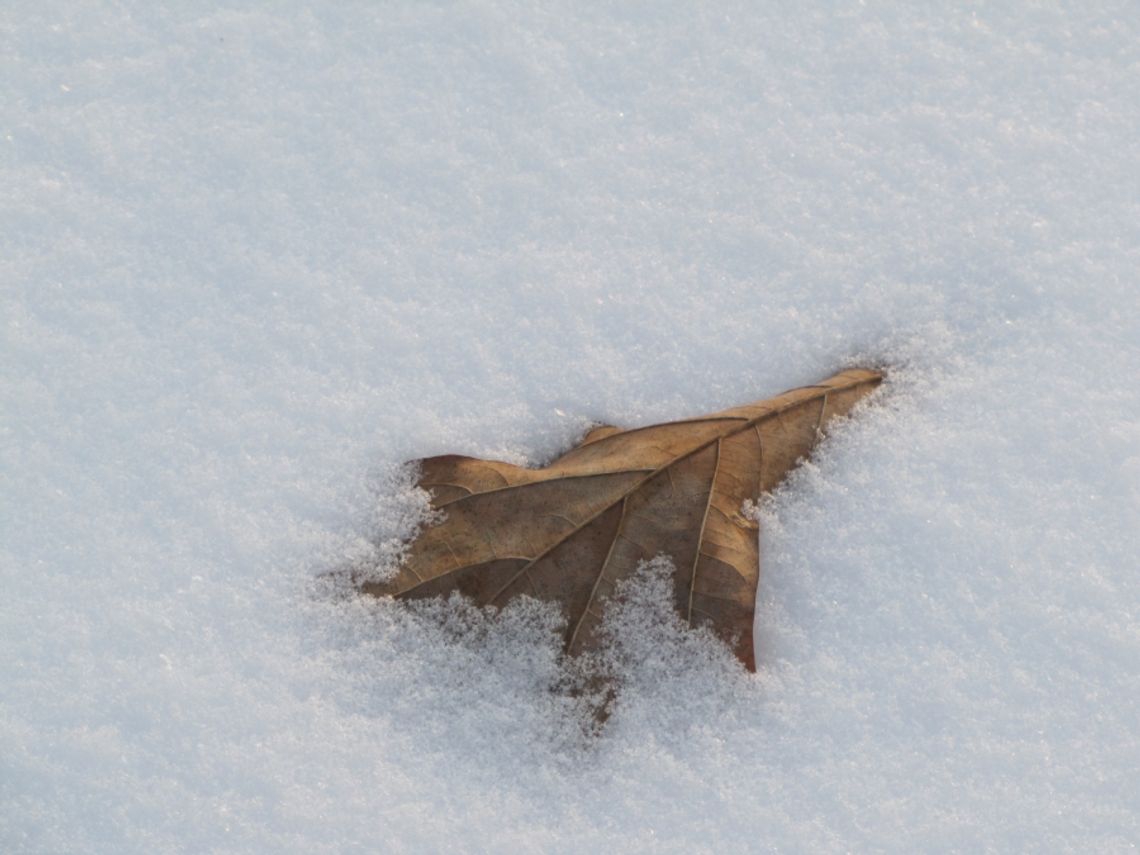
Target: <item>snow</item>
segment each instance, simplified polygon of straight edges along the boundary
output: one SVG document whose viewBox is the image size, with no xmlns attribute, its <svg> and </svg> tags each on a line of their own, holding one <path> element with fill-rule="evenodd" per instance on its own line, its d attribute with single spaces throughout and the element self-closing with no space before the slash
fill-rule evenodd
<svg viewBox="0 0 1140 855">
<path fill-rule="evenodd" d="M 0 521 L 0 850 L 19 852 L 1134 850 L 1140 837 L 1140 525 L 1140 12 L 1131 4 L 741 4 L 312 3 L 9 2 L 0 11 L 0 300 Z M 760 672 L 745 676 L 722 651 L 655 614 L 653 574 L 630 599 L 619 702 L 600 736 L 584 736 L 575 698 L 548 688 L 566 677 L 550 638 L 558 616 L 524 604 L 497 620 L 455 604 L 413 611 L 329 595 L 321 575 L 361 555 L 390 559 L 423 510 L 401 462 L 448 451 L 539 463 L 568 446 L 594 420 L 628 426 L 699 415 L 817 379 L 851 363 L 889 366 L 887 386 L 761 509 Z"/>
</svg>

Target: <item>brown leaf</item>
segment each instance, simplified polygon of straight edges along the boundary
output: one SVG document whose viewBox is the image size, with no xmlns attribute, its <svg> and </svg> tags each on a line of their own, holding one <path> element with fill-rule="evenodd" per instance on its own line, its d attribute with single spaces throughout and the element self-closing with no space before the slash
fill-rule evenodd
<svg viewBox="0 0 1140 855">
<path fill-rule="evenodd" d="M 445 520 L 423 531 L 410 547 L 406 560 L 391 581 L 363 583 L 362 592 L 415 599 L 459 590 L 479 604 L 501 606 L 520 593 L 561 603 L 569 616 L 564 648 L 571 656 L 594 647 L 604 605 L 619 580 L 634 572 L 640 562 L 664 553 L 674 560 L 675 609 L 692 625 L 707 624 L 730 644 L 748 669 L 754 671 L 753 617 L 759 570 L 757 524 L 740 513 L 744 502 L 774 488 L 818 440 L 831 418 L 843 415 L 882 381 L 880 373 L 850 369 L 812 386 L 792 390 L 770 399 L 699 418 L 629 430 L 605 426 L 590 431 L 579 445 L 542 469 L 528 469 L 501 462 L 450 455 L 423 459 L 419 486 L 431 492 L 433 507 L 445 513 Z"/>
</svg>

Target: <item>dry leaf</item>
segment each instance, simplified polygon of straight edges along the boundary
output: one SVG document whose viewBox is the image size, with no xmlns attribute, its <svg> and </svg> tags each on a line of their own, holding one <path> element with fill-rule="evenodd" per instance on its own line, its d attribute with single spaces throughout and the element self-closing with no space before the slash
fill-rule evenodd
<svg viewBox="0 0 1140 855">
<path fill-rule="evenodd" d="M 520 593 L 562 604 L 568 615 L 564 650 L 572 656 L 594 647 L 604 605 L 618 581 L 634 572 L 640 562 L 665 553 L 674 561 L 675 609 L 691 625 L 707 624 L 728 643 L 749 670 L 754 670 L 753 617 L 759 570 L 757 524 L 740 513 L 744 503 L 775 487 L 817 441 L 829 419 L 843 415 L 882 381 L 880 373 L 849 369 L 816 385 L 789 391 L 771 399 L 690 420 L 627 430 L 606 426 L 593 429 L 579 445 L 542 469 L 528 469 L 500 462 L 450 455 L 423 459 L 419 486 L 432 493 L 432 503 L 446 518 L 419 534 L 394 579 L 360 585 L 365 593 L 406 598 L 430 597 L 459 590 L 479 604 L 501 606 Z"/>
</svg>

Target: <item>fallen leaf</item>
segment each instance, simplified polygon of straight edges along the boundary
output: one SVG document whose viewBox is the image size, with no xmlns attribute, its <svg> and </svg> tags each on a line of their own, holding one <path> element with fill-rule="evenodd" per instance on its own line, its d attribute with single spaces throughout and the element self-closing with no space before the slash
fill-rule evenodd
<svg viewBox="0 0 1140 855">
<path fill-rule="evenodd" d="M 443 520 L 423 531 L 410 546 L 405 560 L 389 582 L 364 582 L 359 589 L 371 595 L 418 599 L 460 591 L 479 604 L 499 606 L 522 594 L 562 604 L 568 617 L 564 650 L 572 656 L 595 647 L 604 605 L 618 582 L 661 553 L 674 562 L 674 607 L 691 626 L 708 625 L 731 646 L 747 668 L 754 671 L 753 619 L 759 571 L 757 523 L 740 513 L 745 503 L 774 488 L 815 445 L 829 420 L 846 414 L 882 381 L 879 372 L 848 369 L 815 385 L 792 390 L 760 402 L 689 420 L 627 430 L 605 425 L 590 431 L 579 445 L 540 470 L 505 463 L 452 455 L 423 459 L 418 485 L 431 493 L 433 508 L 444 513 Z"/>
</svg>

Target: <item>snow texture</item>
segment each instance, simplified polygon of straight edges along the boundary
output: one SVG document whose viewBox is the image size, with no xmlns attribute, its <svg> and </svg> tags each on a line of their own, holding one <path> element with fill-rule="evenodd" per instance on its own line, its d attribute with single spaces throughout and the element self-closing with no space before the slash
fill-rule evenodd
<svg viewBox="0 0 1140 855">
<path fill-rule="evenodd" d="M 1135 851 L 1140 833 L 1140 13 L 1135 3 L 517 3 L 149 3 L 138 0 L 7 0 L 0 11 L 0 582 L 0 850 L 10 853 L 377 852 Z M 722 650 L 666 620 L 652 571 L 623 607 L 622 693 L 601 736 L 585 735 L 553 641 L 559 615 L 525 602 L 497 619 L 457 602 L 408 609 L 333 595 L 321 575 L 351 560 L 392 561 L 424 508 L 402 461 L 448 451 L 540 463 L 571 444 L 592 420 L 630 426 L 686 417 L 752 400 L 867 362 L 892 368 L 879 400 L 839 427 L 813 462 L 761 507 L 760 672 L 746 676 Z"/>
</svg>

